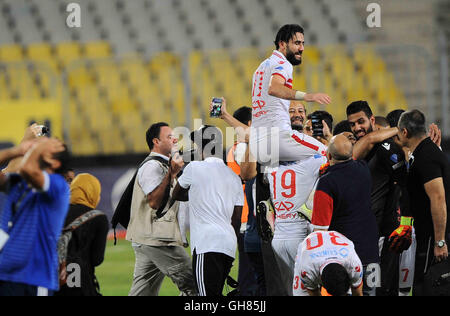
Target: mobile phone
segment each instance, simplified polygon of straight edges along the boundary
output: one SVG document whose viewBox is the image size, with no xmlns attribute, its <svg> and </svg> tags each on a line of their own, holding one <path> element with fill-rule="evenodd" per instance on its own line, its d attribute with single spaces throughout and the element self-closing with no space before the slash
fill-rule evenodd
<svg viewBox="0 0 450 316">
<path fill-rule="evenodd" d="M 212 109 L 210 113 L 210 117 L 215 118 L 221 117 L 219 116 L 221 115 L 222 99 L 220 98 L 213 98 L 212 101 Z"/>
<path fill-rule="evenodd" d="M 313 133 L 314 138 L 315 137 L 319 136 L 322 137 L 324 136 L 323 131 L 323 127 L 322 119 L 321 115 L 315 114 L 314 113 L 311 117 L 311 121 Z"/>
<path fill-rule="evenodd" d="M 49 128 L 46 126 L 42 125 L 38 125 L 38 126 L 40 129 L 40 131 L 37 136 L 39 137 L 44 136 L 48 136 L 49 132 Z"/>
</svg>

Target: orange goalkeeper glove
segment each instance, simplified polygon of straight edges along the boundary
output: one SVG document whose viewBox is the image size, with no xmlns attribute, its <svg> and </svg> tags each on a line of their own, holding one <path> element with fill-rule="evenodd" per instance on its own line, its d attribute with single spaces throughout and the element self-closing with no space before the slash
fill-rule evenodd
<svg viewBox="0 0 450 316">
<path fill-rule="evenodd" d="M 409 248 L 412 242 L 412 231 L 413 217 L 403 217 L 402 215 L 400 225 L 389 237 L 390 248 L 389 246 L 390 251 L 400 254 L 401 253 Z"/>
</svg>

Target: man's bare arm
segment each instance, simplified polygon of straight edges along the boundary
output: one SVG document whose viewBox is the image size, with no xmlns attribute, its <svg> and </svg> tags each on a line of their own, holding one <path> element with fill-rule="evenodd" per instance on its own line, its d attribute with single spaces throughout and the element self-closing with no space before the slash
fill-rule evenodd
<svg viewBox="0 0 450 316">
<path fill-rule="evenodd" d="M 181 157 L 177 153 L 170 161 L 170 166 L 168 172 L 163 179 L 160 185 L 155 188 L 152 192 L 147 195 L 147 201 L 149 205 L 152 209 L 159 209 L 166 195 L 166 191 L 170 188 L 172 182 L 176 177 L 183 167 L 184 163 Z"/>
<path fill-rule="evenodd" d="M 186 188 L 181 187 L 179 183 L 177 183 L 172 193 L 172 199 L 178 201 L 184 201 L 184 202 L 189 200 L 188 195 L 188 193 L 189 189 L 184 189 Z"/>
<path fill-rule="evenodd" d="M 298 91 L 285 86 L 286 82 L 284 78 L 278 75 L 272 75 L 269 86 L 268 94 L 275 97 L 287 100 L 303 100 L 307 102 L 316 102 L 320 104 L 331 104 L 331 98 L 327 95 L 323 93 L 304 93 L 302 98 L 298 98 Z"/>
<path fill-rule="evenodd" d="M 434 236 L 436 241 L 445 240 L 445 234 L 447 217 L 446 202 L 445 195 L 445 191 L 442 177 L 438 177 L 424 184 L 425 190 L 430 200 L 431 208 L 431 213 L 432 217 L 435 236 Z"/>
<path fill-rule="evenodd" d="M 248 181 L 252 179 L 257 176 L 257 165 L 256 161 L 253 156 L 252 157 L 248 144 L 247 146 L 244 158 L 240 165 L 240 176 L 244 181 Z"/>
<path fill-rule="evenodd" d="M 373 148 L 376 144 L 381 142 L 398 134 L 398 130 L 397 126 L 392 128 L 377 130 L 370 133 L 359 139 L 353 147 L 353 158 L 356 160 L 360 159 L 364 159 L 367 155 Z"/>
<path fill-rule="evenodd" d="M 54 153 L 55 154 L 66 150 L 62 142 L 56 139 L 52 138 L 41 138 L 25 155 L 23 159 L 19 168 L 19 173 L 30 185 L 36 189 L 41 190 L 44 188 L 45 180 L 44 174 L 40 164 L 41 160 L 45 154 L 46 164 L 56 164 L 61 163 L 53 158 Z"/>
</svg>

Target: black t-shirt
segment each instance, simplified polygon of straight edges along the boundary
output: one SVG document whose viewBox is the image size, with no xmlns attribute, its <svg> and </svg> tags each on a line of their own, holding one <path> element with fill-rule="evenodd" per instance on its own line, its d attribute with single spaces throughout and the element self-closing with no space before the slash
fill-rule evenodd
<svg viewBox="0 0 450 316">
<path fill-rule="evenodd" d="M 314 200 L 314 206 L 312 224 L 319 228 L 326 228 L 330 231 L 336 231 L 344 235 L 354 243 L 356 252 L 364 265 L 372 263 L 379 262 L 379 253 L 378 244 L 379 236 L 375 216 L 371 210 L 369 197 L 371 192 L 370 173 L 369 169 L 365 161 L 349 161 L 330 166 L 325 174 L 319 178 Z"/>
<path fill-rule="evenodd" d="M 417 239 L 425 240 L 430 237 L 434 238 L 434 231 L 432 219 L 430 201 L 424 187 L 426 183 L 442 176 L 444 185 L 447 209 L 447 225 L 446 234 L 448 237 L 450 220 L 449 216 L 450 198 L 450 164 L 444 153 L 432 142 L 430 138 L 426 138 L 419 144 L 413 153 L 413 158 L 411 158 L 409 165 L 408 179 L 407 186 L 410 199 L 410 206 L 412 215 L 414 218 L 414 225 L 416 232 Z"/>
<path fill-rule="evenodd" d="M 370 169 L 372 181 L 371 203 L 371 207 L 376 217 L 379 230 L 381 235 L 390 234 L 398 225 L 398 216 L 397 211 L 399 204 L 401 192 L 400 184 L 405 182 L 406 172 L 406 168 L 404 154 L 401 148 L 391 139 L 384 140 L 384 142 L 376 144 L 365 159 Z"/>
</svg>

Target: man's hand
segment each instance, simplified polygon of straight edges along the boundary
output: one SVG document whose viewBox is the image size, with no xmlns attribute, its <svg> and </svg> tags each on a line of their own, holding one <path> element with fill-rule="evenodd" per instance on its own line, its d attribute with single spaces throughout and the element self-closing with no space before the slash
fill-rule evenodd
<svg viewBox="0 0 450 316">
<path fill-rule="evenodd" d="M 412 217 L 403 217 L 402 215 L 400 226 L 390 235 L 389 240 L 390 245 L 389 249 L 393 252 L 399 254 L 408 249 L 412 242 Z"/>
<path fill-rule="evenodd" d="M 441 146 L 441 140 L 442 138 L 441 131 L 436 124 L 435 125 L 434 123 L 429 126 L 429 136 L 432 141 L 439 147 Z"/>
<path fill-rule="evenodd" d="M 434 248 L 434 252 L 435 260 L 438 262 L 440 262 L 447 259 L 448 255 L 448 248 L 446 243 L 444 246 L 445 247 L 439 248 L 436 244 Z"/>
<path fill-rule="evenodd" d="M 224 97 L 221 97 L 222 103 L 221 110 L 219 118 L 222 119 L 224 119 L 228 114 L 226 106 L 226 101 Z M 211 112 L 213 108 L 213 104 L 211 100 L 209 108 L 209 112 Z"/>
<path fill-rule="evenodd" d="M 22 142 L 37 139 L 41 131 L 41 127 L 36 123 L 35 123 L 31 125 L 25 130 L 24 138 L 23 136 Z"/>
<path fill-rule="evenodd" d="M 304 100 L 307 102 L 316 102 L 322 105 L 327 105 L 331 103 L 331 99 L 327 94 L 321 93 L 308 93 L 304 96 Z"/>
<path fill-rule="evenodd" d="M 184 162 L 182 158 L 179 154 L 180 153 L 175 153 L 173 157 L 171 158 L 170 163 L 170 170 L 171 176 L 172 178 L 176 178 L 176 177 L 182 169 L 184 165 Z"/>
</svg>

